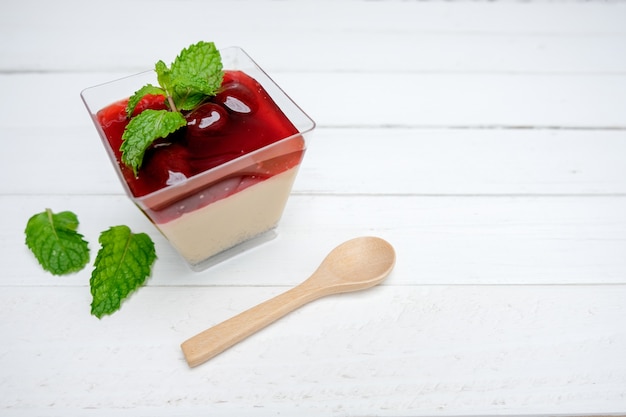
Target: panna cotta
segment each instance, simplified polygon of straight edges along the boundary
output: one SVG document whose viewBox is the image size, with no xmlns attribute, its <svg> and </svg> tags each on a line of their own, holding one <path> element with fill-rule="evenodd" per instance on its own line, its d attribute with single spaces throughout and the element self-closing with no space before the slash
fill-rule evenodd
<svg viewBox="0 0 626 417">
<path fill-rule="evenodd" d="M 256 242 L 265 240 L 281 218 L 306 148 L 305 136 L 314 129 L 314 123 L 240 48 L 230 48 L 223 52 L 224 66 L 223 81 L 217 93 L 192 110 L 183 112 L 187 125 L 171 134 L 157 140 L 146 150 L 141 167 L 135 171 L 122 162 L 121 148 L 124 132 L 129 122 L 125 109 L 129 99 L 119 97 L 92 111 L 94 104 L 89 104 L 90 93 L 85 93 L 83 97 L 128 194 L 193 269 L 200 270 Z M 146 94 L 136 106 L 135 113 L 148 109 L 167 109 L 168 103 L 163 95 Z M 131 81 L 128 77 L 122 81 L 127 85 Z"/>
</svg>

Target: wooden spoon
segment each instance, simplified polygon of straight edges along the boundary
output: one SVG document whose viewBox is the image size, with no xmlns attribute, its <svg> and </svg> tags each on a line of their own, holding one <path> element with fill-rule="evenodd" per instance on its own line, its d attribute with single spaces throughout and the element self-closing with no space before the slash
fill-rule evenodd
<svg viewBox="0 0 626 417">
<path fill-rule="evenodd" d="M 389 243 L 382 239 L 374 237 L 360 237 L 345 242 L 331 251 L 313 274 L 299 285 L 283 293 L 196 335 L 182 343 L 181 347 L 189 366 L 194 367 L 208 360 L 292 311 L 311 301 L 328 295 L 365 289 L 375 286 L 384 280 L 391 271 L 395 263 L 395 251 Z"/>
</svg>

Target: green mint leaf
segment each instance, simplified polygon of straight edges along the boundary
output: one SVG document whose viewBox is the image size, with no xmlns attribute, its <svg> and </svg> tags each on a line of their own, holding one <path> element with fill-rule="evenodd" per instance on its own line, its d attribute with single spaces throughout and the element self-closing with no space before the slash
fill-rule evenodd
<svg viewBox="0 0 626 417">
<path fill-rule="evenodd" d="M 134 112 L 137 105 L 142 99 L 145 96 L 149 94 L 154 95 L 166 95 L 165 90 L 159 87 L 148 84 L 141 88 L 137 91 L 130 97 L 126 107 L 126 112 L 128 117 L 131 118 Z"/>
<path fill-rule="evenodd" d="M 191 87 L 178 85 L 175 87 L 174 102 L 178 109 L 183 110 L 191 110 L 197 107 L 206 99 L 207 95 L 198 92 Z"/>
<path fill-rule="evenodd" d="M 77 217 L 74 213 L 67 211 L 54 214 L 49 208 L 44 211 L 34 215 L 29 219 L 25 230 L 26 238 L 25 242 L 43 268 L 55 275 L 63 275 L 79 271 L 89 262 L 89 251 L 88 244 L 77 231 L 79 223 Z"/>
<path fill-rule="evenodd" d="M 182 50 L 172 64 L 170 68 L 161 60 L 154 64 L 158 82 L 169 103 L 170 112 L 147 109 L 131 119 L 124 132 L 120 149 L 122 153 L 122 162 L 133 170 L 136 177 L 141 166 L 145 152 L 156 139 L 165 137 L 186 125 L 186 120 L 180 111 L 192 110 L 205 101 L 207 97 L 215 95 L 221 86 L 224 74 L 220 53 L 212 42 L 205 42 L 201 41 Z M 157 91 L 159 87 L 145 86 L 132 96 L 126 110 L 129 117 L 133 114 L 137 105 L 145 94 L 152 94 Z"/>
<path fill-rule="evenodd" d="M 173 92 L 171 78 L 171 71 L 164 62 L 161 60 L 155 64 L 155 71 L 157 75 L 157 79 L 159 84 L 166 92 L 168 96 L 172 96 Z"/>
<path fill-rule="evenodd" d="M 91 314 L 99 318 L 113 313 L 119 309 L 123 300 L 142 285 L 151 273 L 151 269 L 156 257 L 154 243 L 146 233 L 133 234 L 127 226 L 113 226 L 100 234 L 99 241 L 101 246 L 96 257 L 92 274 L 90 280 L 90 285 L 92 297 Z"/>
<path fill-rule="evenodd" d="M 182 50 L 172 64 L 169 73 L 169 81 L 173 88 L 173 99 L 178 108 L 184 110 L 190 110 L 196 107 L 208 96 L 215 95 L 222 84 L 223 74 L 221 56 L 214 43 L 201 41 Z"/>
<path fill-rule="evenodd" d="M 132 168 L 136 176 L 142 163 L 144 154 L 147 149 L 156 139 L 165 137 L 186 125 L 186 120 L 181 113 L 164 110 L 157 110 L 147 109 L 129 121 L 122 138 L 123 140 L 120 150 L 122 151 L 122 162 Z"/>
</svg>

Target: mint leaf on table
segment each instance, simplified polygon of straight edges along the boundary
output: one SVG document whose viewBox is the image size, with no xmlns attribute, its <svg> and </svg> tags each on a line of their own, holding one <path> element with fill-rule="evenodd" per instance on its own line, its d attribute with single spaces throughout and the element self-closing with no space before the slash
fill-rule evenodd
<svg viewBox="0 0 626 417">
<path fill-rule="evenodd" d="M 94 267 L 90 280 L 91 293 L 93 298 L 91 306 L 91 314 L 99 318 L 117 311 L 121 307 L 121 302 L 144 283 L 146 279 L 151 273 L 151 269 L 156 257 L 154 243 L 146 233 L 133 234 L 127 226 L 113 226 L 100 234 L 99 241 L 101 246 L 95 260 Z"/>
<path fill-rule="evenodd" d="M 128 117 L 130 118 L 132 117 L 136 107 L 143 97 L 149 94 L 156 95 L 165 95 L 165 91 L 161 88 L 150 84 L 145 85 L 137 91 L 130 97 L 126 107 L 126 112 Z"/>
<path fill-rule="evenodd" d="M 159 110 L 147 109 L 130 120 L 122 137 L 123 141 L 120 149 L 122 152 L 122 161 L 133 170 L 136 176 L 142 163 L 144 154 L 149 147 L 156 139 L 166 137 L 180 128 L 186 125 L 186 119 L 181 113 L 164 110 Z"/>
<path fill-rule="evenodd" d="M 43 268 L 55 275 L 63 275 L 79 271 L 89 262 L 89 252 L 88 243 L 77 230 L 79 223 L 77 216 L 69 210 L 54 214 L 50 208 L 45 211 L 34 215 L 28 220 L 25 232 L 27 245 Z"/>
</svg>

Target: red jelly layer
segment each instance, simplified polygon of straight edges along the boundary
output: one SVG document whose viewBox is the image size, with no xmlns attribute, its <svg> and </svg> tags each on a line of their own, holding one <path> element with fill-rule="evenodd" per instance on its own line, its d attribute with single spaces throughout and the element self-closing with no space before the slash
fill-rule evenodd
<svg viewBox="0 0 626 417">
<path fill-rule="evenodd" d="M 121 162 L 120 148 L 124 130 L 129 121 L 125 113 L 127 99 L 116 102 L 99 111 L 97 117 L 132 194 L 136 197 L 146 197 L 148 211 L 154 221 L 165 222 L 232 194 L 289 169 L 300 163 L 304 149 L 304 142 L 297 130 L 258 82 L 241 71 L 225 71 L 224 80 L 218 94 L 192 112 L 184 113 L 187 120 L 187 126 L 167 137 L 158 140 L 147 150 L 137 176 Z M 292 139 L 277 144 L 264 160 L 263 155 L 226 174 L 227 178 L 209 178 L 205 181 L 193 181 L 202 173 L 295 135 Z M 166 109 L 165 97 L 157 95 L 147 95 L 137 106 L 136 114 L 147 108 L 156 109 Z M 162 198 L 152 198 L 148 195 L 165 188 L 171 188 L 171 192 L 164 192 Z"/>
</svg>

